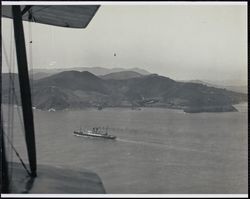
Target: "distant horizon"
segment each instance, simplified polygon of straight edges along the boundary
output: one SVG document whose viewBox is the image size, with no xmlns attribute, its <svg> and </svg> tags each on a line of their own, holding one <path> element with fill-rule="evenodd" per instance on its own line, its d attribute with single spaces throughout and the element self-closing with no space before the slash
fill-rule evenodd
<svg viewBox="0 0 250 199">
<path fill-rule="evenodd" d="M 49 68 L 33 68 L 33 71 L 44 70 L 64 70 L 66 71 L 73 70 L 77 68 L 92 68 L 109 69 L 109 70 L 116 69 L 121 69 L 125 71 L 133 71 L 133 69 L 137 69 L 142 70 L 149 73 L 149 75 L 152 74 L 158 74 L 156 75 L 167 77 L 176 81 L 181 81 L 185 82 L 194 81 L 200 81 L 204 83 L 216 84 L 218 86 L 248 86 L 248 84 L 233 84 L 235 83 L 230 84 L 231 80 L 227 81 L 223 80 L 219 81 L 215 81 L 207 79 L 176 79 L 169 76 L 154 72 L 143 69 L 138 67 L 125 68 L 119 67 L 115 68 L 110 68 L 98 66 L 93 67 L 87 66 L 72 66 L 74 67 L 61 68 L 63 67 Z M 6 71 L 2 73 L 8 73 L 10 72 Z M 32 71 L 32 69 L 29 69 L 29 71 Z M 13 72 L 16 73 L 17 73 L 17 71 Z M 116 72 L 112 72 L 110 73 L 114 73 Z M 84 72 L 84 69 L 83 71 L 80 72 Z M 100 76 L 98 75 L 96 75 L 96 76 Z M 93 72 L 92 74 L 94 74 L 95 75 Z M 76 71 L 78 70 L 74 70 Z M 136 72 L 135 70 L 134 72 Z M 109 72 L 108 74 L 110 74 Z"/>
<path fill-rule="evenodd" d="M 32 58 L 33 68 L 43 68 L 45 69 L 75 67 L 101 67 L 109 69 L 122 68 L 126 69 L 139 68 L 150 72 L 169 77 L 175 80 L 208 80 L 214 82 L 224 82 L 235 85 L 248 85 L 247 70 L 247 5 L 136 5 L 102 5 L 86 29 L 70 29 L 45 25 L 41 24 L 24 22 L 24 26 L 26 38 L 26 45 L 28 61 Z M 3 44 L 6 48 L 8 59 L 10 56 L 10 45 L 12 41 L 12 48 L 14 43 L 9 37 L 13 35 L 12 20 L 4 18 L 2 20 L 2 30 Z M 3 71 L 8 72 L 5 56 L 2 56 Z M 32 56 L 29 52 L 32 47 Z M 32 30 L 32 36 L 28 33 Z M 32 38 L 32 46 L 29 42 Z"/>
<path fill-rule="evenodd" d="M 64 67 L 47 68 L 35 68 L 32 70 L 52 70 L 63 69 L 68 70 L 76 68 L 96 68 L 113 69 L 123 69 L 127 71 L 134 69 L 138 69 L 143 70 L 151 74 L 156 74 L 161 76 L 168 77 L 176 81 L 193 81 L 197 80 L 206 82 L 207 83 L 211 83 L 222 84 L 224 83 L 228 85 L 248 86 L 248 85 L 247 81 L 246 84 L 242 83 L 243 84 L 234 84 L 236 83 L 231 84 L 229 83 L 233 80 L 224 80 L 218 81 L 206 79 L 177 79 L 170 76 L 169 76 L 155 72 L 151 71 L 138 67 L 125 68 L 121 67 L 113 67 L 111 68 L 99 66 L 92 66 L 94 67 L 88 66 L 71 66 L 73 67 L 62 68 Z"/>
</svg>

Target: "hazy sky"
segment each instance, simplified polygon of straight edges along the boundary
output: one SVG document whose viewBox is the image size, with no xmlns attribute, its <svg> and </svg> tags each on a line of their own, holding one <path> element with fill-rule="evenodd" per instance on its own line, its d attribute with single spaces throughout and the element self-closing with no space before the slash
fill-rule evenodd
<svg viewBox="0 0 250 199">
<path fill-rule="evenodd" d="M 54 67 L 59 68 L 87 66 L 97 66 L 111 68 L 118 67 L 129 68 L 136 67 L 148 70 L 149 72 L 156 73 L 178 80 L 198 79 L 216 81 L 229 81 L 233 84 L 237 83 L 242 84 L 247 84 L 247 6 L 241 5 L 115 5 L 104 5 L 100 7 L 95 16 L 86 29 L 71 29 L 38 24 L 33 23 L 29 26 L 25 21 L 25 27 L 27 47 L 29 53 L 29 28 L 32 28 L 32 56 L 34 68 L 47 68 Z M 12 27 L 12 21 L 8 19 L 2 19 L 2 35 L 7 52 L 9 52 L 10 38 Z M 3 55 L 3 68 L 6 70 L 5 60 Z M 113 56 L 115 52 L 117 56 Z"/>
</svg>

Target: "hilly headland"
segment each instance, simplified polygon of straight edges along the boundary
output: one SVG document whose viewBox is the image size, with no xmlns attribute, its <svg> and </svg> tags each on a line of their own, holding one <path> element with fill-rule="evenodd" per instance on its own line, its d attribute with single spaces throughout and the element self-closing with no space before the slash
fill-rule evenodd
<svg viewBox="0 0 250 199">
<path fill-rule="evenodd" d="M 247 101 L 247 94 L 236 92 L 222 88 L 217 88 L 199 83 L 187 82 L 179 82 L 167 77 L 156 74 L 145 73 L 141 74 L 140 70 L 134 71 L 124 71 L 113 72 L 106 74 L 96 75 L 88 71 L 71 70 L 50 74 L 45 77 L 31 80 L 32 90 L 32 96 L 33 106 L 38 109 L 45 110 L 54 110 L 92 108 L 119 107 L 137 108 L 142 107 L 156 107 L 177 109 L 181 109 L 188 113 L 207 112 L 228 112 L 237 111 L 233 105 L 239 103 Z M 8 104 L 8 99 L 9 77 L 11 76 L 12 81 L 15 85 L 17 96 L 19 95 L 18 90 L 18 78 L 17 74 L 3 74 L 3 102 Z M 21 101 L 16 100 L 14 103 L 18 104 Z"/>
</svg>

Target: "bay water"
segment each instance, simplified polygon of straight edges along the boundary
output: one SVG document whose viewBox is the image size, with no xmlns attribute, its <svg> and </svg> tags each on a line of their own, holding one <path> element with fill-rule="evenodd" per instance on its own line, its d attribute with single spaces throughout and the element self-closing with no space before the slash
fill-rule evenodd
<svg viewBox="0 0 250 199">
<path fill-rule="evenodd" d="M 143 108 L 139 110 L 133 110 L 126 108 L 105 108 L 101 111 L 96 109 L 76 110 L 70 110 L 51 112 L 38 110 L 34 110 L 34 116 L 36 136 L 37 158 L 38 164 L 49 165 L 80 170 L 86 169 L 96 173 L 100 176 L 107 193 L 117 194 L 246 194 L 248 185 L 248 131 L 247 104 L 235 105 L 240 112 L 218 113 L 203 113 L 191 114 L 178 110 L 155 108 Z M 12 138 L 14 145 L 20 153 L 27 163 L 26 150 L 22 124 L 18 114 L 19 107 L 14 107 L 13 133 Z M 94 127 L 108 127 L 108 133 L 117 136 L 117 140 L 109 140 L 100 138 L 80 137 L 73 136 L 73 131 L 86 128 L 90 129 Z M 6 121 L 8 120 L 8 106 L 4 106 Z M 13 152 L 11 158 L 18 162 Z M 4 125 L 7 130 L 9 123 L 5 121 Z M 8 145 L 7 152 L 12 151 Z"/>
</svg>

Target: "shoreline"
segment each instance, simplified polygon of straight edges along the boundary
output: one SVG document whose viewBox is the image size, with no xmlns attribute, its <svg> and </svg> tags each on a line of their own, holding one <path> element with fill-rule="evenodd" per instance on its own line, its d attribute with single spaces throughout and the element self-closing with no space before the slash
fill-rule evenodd
<svg viewBox="0 0 250 199">
<path fill-rule="evenodd" d="M 137 107 L 121 106 L 103 107 L 103 109 L 99 110 L 98 109 L 98 107 L 91 107 L 73 108 L 57 109 L 53 108 L 47 109 L 40 109 L 35 107 L 31 107 L 35 110 L 45 112 L 55 112 L 74 111 L 87 110 L 91 110 L 102 111 L 106 109 L 110 110 L 115 109 L 123 110 L 140 111 L 144 109 L 149 109 L 151 108 L 171 110 L 177 110 L 184 113 L 221 113 L 238 112 L 242 112 L 242 108 L 243 109 L 248 106 L 248 102 L 241 102 L 243 103 L 234 104 L 229 106 L 225 106 L 223 110 L 223 106 L 205 107 L 177 107 L 157 106 L 151 106 Z M 12 106 L 15 108 L 21 108 L 21 106 L 15 105 Z M 10 104 L 3 104 L 7 106 Z M 233 109 L 230 108 L 232 107 Z"/>
</svg>

